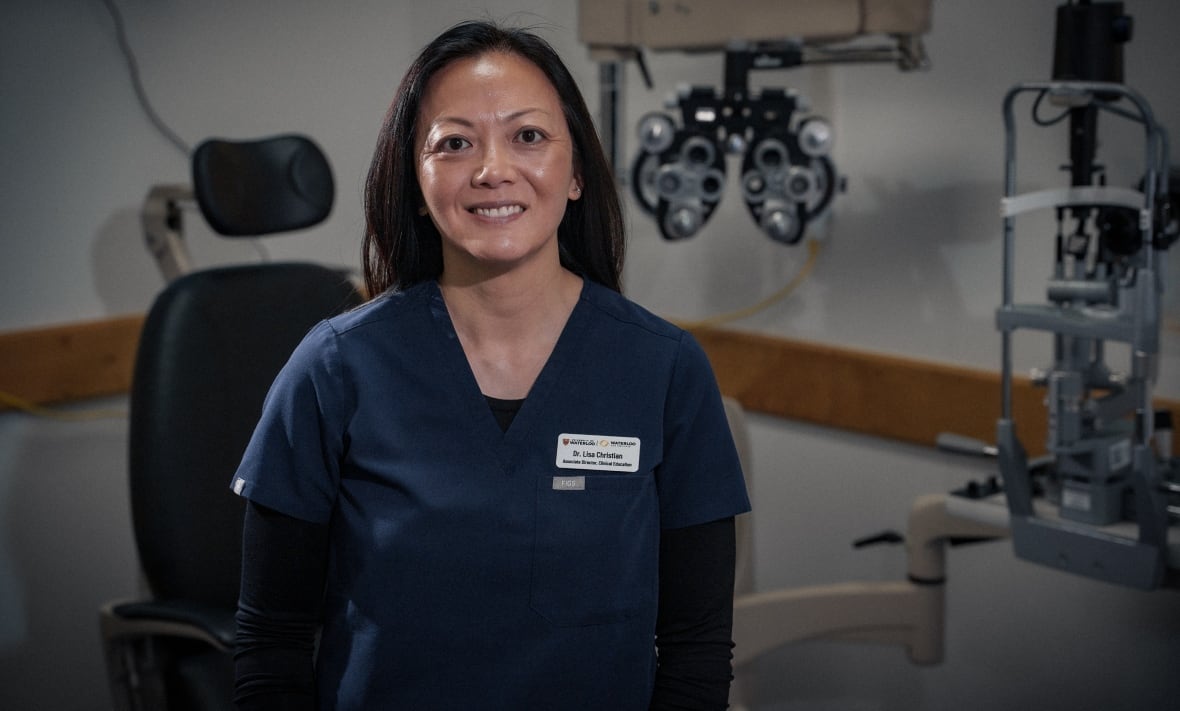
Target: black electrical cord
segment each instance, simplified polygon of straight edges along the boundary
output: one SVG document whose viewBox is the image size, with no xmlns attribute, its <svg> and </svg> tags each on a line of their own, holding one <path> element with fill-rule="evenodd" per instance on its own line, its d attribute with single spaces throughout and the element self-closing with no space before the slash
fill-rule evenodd
<svg viewBox="0 0 1180 711">
<path fill-rule="evenodd" d="M 1042 90 L 1037 95 L 1032 108 L 1032 119 L 1036 125 L 1046 127 L 1054 125 L 1060 122 L 1069 116 L 1069 109 L 1066 109 L 1056 116 L 1050 119 L 1042 119 L 1039 114 L 1039 108 L 1044 98 L 1047 94 L 1049 90 Z"/>
<path fill-rule="evenodd" d="M 127 63 L 132 84 L 138 101 L 152 123 L 168 141 L 174 145 L 187 158 L 191 153 L 191 147 L 177 135 L 160 117 L 152 107 L 147 97 L 141 80 L 137 61 L 127 39 L 123 19 L 113 0 L 102 0 L 114 20 L 119 47 Z"/>
</svg>

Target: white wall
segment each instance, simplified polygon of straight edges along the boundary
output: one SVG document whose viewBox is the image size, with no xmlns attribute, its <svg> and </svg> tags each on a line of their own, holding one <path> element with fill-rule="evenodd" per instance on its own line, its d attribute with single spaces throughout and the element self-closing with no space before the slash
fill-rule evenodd
<svg viewBox="0 0 1180 711">
<path fill-rule="evenodd" d="M 901 73 L 891 65 L 817 66 L 751 75 L 753 85 L 796 88 L 835 129 L 834 162 L 849 186 L 834 202 L 822 259 L 805 286 L 788 302 L 737 325 L 781 335 L 998 370 L 1000 341 L 994 326 L 994 310 L 1000 299 L 1004 137 L 1001 104 L 1005 92 L 1017 83 L 1050 79 L 1056 2 L 934 0 L 933 32 L 925 40 L 933 65 L 929 72 Z M 663 313 L 692 318 L 722 313 L 757 302 L 790 280 L 805 259 L 805 249 L 781 247 L 753 229 L 736 183 L 741 163 L 731 163 L 728 190 L 706 231 L 689 242 L 667 245 L 660 240 L 653 224 L 634 210 L 629 295 Z M 1136 36 L 1125 52 L 1126 82 L 1149 98 L 1158 120 L 1175 134 L 1180 128 L 1180 94 L 1168 56 L 1180 18 L 1177 3 L 1156 0 L 1126 3 L 1136 22 Z M 718 56 L 650 55 L 656 91 L 646 92 L 636 70 L 628 72 L 628 157 L 634 149 L 633 124 L 645 111 L 656 110 L 680 82 L 720 84 L 722 65 Z M 1034 130 L 1028 116 L 1032 95 L 1025 94 L 1017 113 L 1019 191 L 1067 186 L 1068 176 L 1059 169 L 1069 158 L 1065 126 Z M 1017 300 L 1041 301 L 1052 257 L 1053 223 L 1035 214 L 1017 219 Z M 1129 122 L 1103 121 L 1098 160 L 1107 166 L 1111 185 L 1133 185 L 1143 170 L 1143 134 Z M 1180 393 L 1180 288 L 1167 294 L 1170 328 L 1165 340 L 1160 394 Z M 1047 338 L 1017 336 L 1018 367 L 1046 366 Z M 1173 274 L 1180 268 L 1180 249 L 1167 258 Z"/>
<path fill-rule="evenodd" d="M 779 335 L 995 370 L 1000 356 L 991 315 L 998 299 L 1003 92 L 1018 81 L 1046 79 L 1050 69 L 1054 2 L 936 0 L 929 72 L 904 74 L 889 66 L 807 68 L 771 73 L 755 81 L 798 89 L 836 129 L 835 161 L 850 187 L 836 202 L 816 272 L 791 299 L 735 326 Z M 103 3 L 11 0 L 0 13 L 0 332 L 144 311 L 163 283 L 142 245 L 137 210 L 151 184 L 186 180 L 187 161 L 152 128 L 136 104 Z M 359 251 L 361 185 L 377 129 L 399 76 L 421 43 L 455 21 L 472 16 L 506 17 L 522 4 L 511 2 L 315 2 L 308 0 L 183 3 L 119 1 L 148 92 L 161 116 L 190 144 L 210 136 L 244 138 L 294 130 L 314 136 L 332 159 L 338 190 L 334 215 L 316 230 L 266 241 L 272 255 L 355 265 Z M 1180 705 L 1180 610 L 1174 592 L 1140 593 L 1059 574 L 1014 559 L 1004 543 L 953 551 L 950 561 L 947 662 L 932 669 L 915 669 L 897 649 L 828 644 L 799 645 L 769 656 L 750 679 L 763 709 L 1175 708 Z M 0 413 L 0 706 L 7 709 L 107 709 L 94 612 L 100 601 L 136 593 L 135 566 L 125 491 L 126 423 L 118 419 L 65 424 Z M 899 549 L 850 550 L 851 539 L 884 528 L 902 528 L 912 497 L 993 473 L 986 465 L 915 447 L 754 416 L 755 528 L 759 588 L 900 576 L 905 565 Z M 754 231 L 732 189 L 707 231 L 687 243 L 665 244 L 649 219 L 632 209 L 627 288 L 633 298 L 670 317 L 700 317 L 747 305 L 777 289 L 798 271 L 805 250 L 776 245 Z M 1145 95 L 1173 134 L 1180 130 L 1175 47 L 1180 5 L 1170 0 L 1128 0 L 1137 33 L 1126 53 L 1127 81 Z M 633 67 L 627 70 L 624 156 L 631 157 L 631 126 L 680 82 L 720 83 L 719 56 L 650 55 L 656 90 L 645 91 Z M 547 35 L 568 60 L 594 107 L 598 70 L 577 42 L 575 1 L 529 2 Z M 1067 153 L 1061 132 L 1036 136 L 1024 122 L 1021 147 L 1022 189 L 1058 185 Z M 1041 289 L 1051 252 L 1052 225 L 1033 221 L 1022 239 L 1021 270 L 1029 299 Z M 254 246 L 214 239 L 193 215 L 189 222 L 192 251 L 202 264 L 257 259 Z M 1131 183 L 1139 162 L 1138 135 L 1115 132 L 1099 149 L 1114 182 Z M 1180 397 L 1180 336 L 1173 326 L 1165 332 L 1159 394 Z M 1043 365 L 1046 344 L 1020 338 L 1017 366 Z M 1175 289 L 1166 298 L 1172 324 L 1180 318 Z M 78 407 L 126 406 L 117 398 Z M 1167 260 L 1175 274 L 1179 248 Z"/>
</svg>

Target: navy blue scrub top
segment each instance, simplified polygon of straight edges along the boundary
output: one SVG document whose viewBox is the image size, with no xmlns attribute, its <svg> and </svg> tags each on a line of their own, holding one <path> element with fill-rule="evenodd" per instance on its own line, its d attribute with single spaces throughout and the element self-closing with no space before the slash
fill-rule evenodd
<svg viewBox="0 0 1180 711">
<path fill-rule="evenodd" d="M 647 709 L 654 680 L 659 531 L 714 521 L 750 510 L 742 475 L 712 370 L 694 338 L 604 287 L 588 281 L 548 361 L 508 431 L 502 432 L 473 376 L 435 281 L 390 294 L 316 326 L 297 349 L 271 389 L 259 424 L 232 484 L 236 494 L 308 522 L 331 523 L 331 550 L 317 676 L 321 710 L 372 709 Z"/>
</svg>

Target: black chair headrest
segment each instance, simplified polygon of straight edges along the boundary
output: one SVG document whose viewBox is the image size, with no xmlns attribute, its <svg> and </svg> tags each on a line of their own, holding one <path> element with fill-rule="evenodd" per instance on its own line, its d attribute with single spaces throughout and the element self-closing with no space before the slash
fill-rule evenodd
<svg viewBox="0 0 1180 711">
<path fill-rule="evenodd" d="M 194 194 L 204 217 L 215 231 L 224 236 L 254 236 L 300 229 L 322 222 L 329 215 L 334 199 L 334 182 L 329 164 L 321 149 L 307 137 L 296 135 L 283 135 L 254 141 L 206 140 L 195 149 L 192 161 Z"/>
</svg>

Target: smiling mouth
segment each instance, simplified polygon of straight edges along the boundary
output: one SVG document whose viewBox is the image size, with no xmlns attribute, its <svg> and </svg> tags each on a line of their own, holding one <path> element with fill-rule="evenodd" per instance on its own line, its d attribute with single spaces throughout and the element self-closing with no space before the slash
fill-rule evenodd
<svg viewBox="0 0 1180 711">
<path fill-rule="evenodd" d="M 479 216 L 493 218 L 503 218 L 518 214 L 523 212 L 525 208 L 520 205 L 505 205 L 496 207 L 476 207 L 469 210 L 472 213 Z"/>
</svg>

